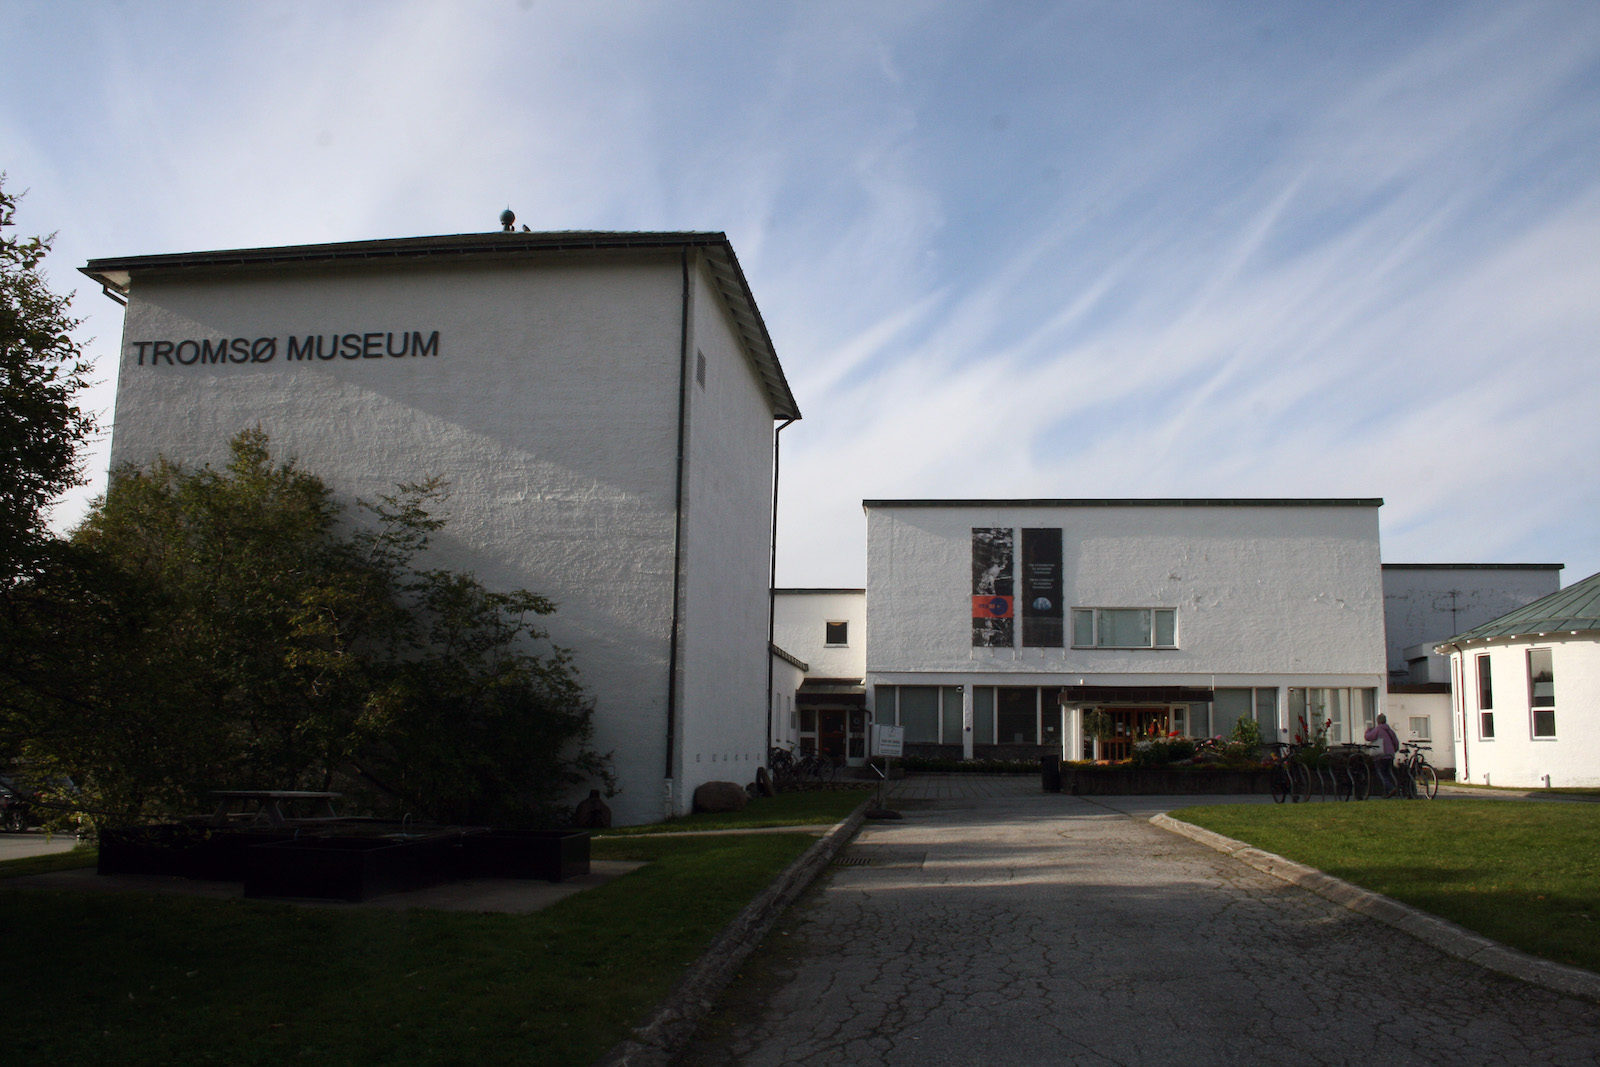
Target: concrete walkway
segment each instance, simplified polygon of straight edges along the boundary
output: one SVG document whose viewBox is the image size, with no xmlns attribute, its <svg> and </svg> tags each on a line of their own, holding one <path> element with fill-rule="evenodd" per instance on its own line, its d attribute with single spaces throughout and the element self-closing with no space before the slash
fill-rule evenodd
<svg viewBox="0 0 1600 1067">
<path fill-rule="evenodd" d="M 1251 1059 L 1304 1063 L 1579 1063 L 1600 1059 L 1600 1009 L 1593 1001 L 1532 986 L 1470 963 L 1208 846 L 1150 825 L 1149 816 L 1191 798 L 1082 798 L 1041 794 L 1033 779 L 920 778 L 890 787 L 904 820 L 868 823 L 831 869 L 783 919 L 725 994 L 678 1062 L 686 1064 L 1232 1064 Z"/>
</svg>

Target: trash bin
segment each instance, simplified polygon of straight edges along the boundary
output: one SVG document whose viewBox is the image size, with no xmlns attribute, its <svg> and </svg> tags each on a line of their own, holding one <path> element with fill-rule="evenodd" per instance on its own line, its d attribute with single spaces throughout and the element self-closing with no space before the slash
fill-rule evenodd
<svg viewBox="0 0 1600 1067">
<path fill-rule="evenodd" d="M 1043 756 L 1041 760 L 1042 791 L 1047 792 L 1059 793 L 1062 788 L 1061 770 L 1059 757 L 1053 756 Z"/>
</svg>

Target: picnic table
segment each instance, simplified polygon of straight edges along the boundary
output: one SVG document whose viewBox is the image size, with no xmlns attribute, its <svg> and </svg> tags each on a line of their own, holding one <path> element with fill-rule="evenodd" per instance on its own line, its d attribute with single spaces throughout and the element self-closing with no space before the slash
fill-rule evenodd
<svg viewBox="0 0 1600 1067">
<path fill-rule="evenodd" d="M 335 820 L 339 818 L 331 802 L 343 795 L 335 792 L 292 790 L 230 790 L 212 790 L 212 795 L 218 799 L 218 805 L 210 820 L 211 825 L 222 826 L 238 824 L 280 826 Z M 292 805 L 309 805 L 313 813 L 309 816 L 291 816 Z"/>
</svg>

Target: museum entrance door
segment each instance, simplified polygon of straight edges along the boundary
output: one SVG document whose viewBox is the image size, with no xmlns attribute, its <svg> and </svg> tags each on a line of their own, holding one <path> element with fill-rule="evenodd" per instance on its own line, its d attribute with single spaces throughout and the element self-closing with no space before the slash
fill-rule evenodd
<svg viewBox="0 0 1600 1067">
<path fill-rule="evenodd" d="M 1170 708 L 1166 706 L 1138 706 L 1134 707 L 1103 707 L 1112 724 L 1112 738 L 1101 744 L 1101 758 L 1109 761 L 1131 759 L 1134 741 L 1166 736 L 1170 728 Z"/>
<path fill-rule="evenodd" d="M 843 765 L 847 757 L 846 727 L 849 713 L 846 709 L 826 708 L 818 710 L 818 751 L 833 760 L 836 765 Z"/>
</svg>

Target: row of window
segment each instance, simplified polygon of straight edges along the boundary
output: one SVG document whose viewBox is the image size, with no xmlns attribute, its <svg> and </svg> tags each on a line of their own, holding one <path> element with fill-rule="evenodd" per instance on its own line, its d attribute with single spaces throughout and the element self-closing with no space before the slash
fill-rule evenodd
<svg viewBox="0 0 1600 1067">
<path fill-rule="evenodd" d="M 1131 649 L 1136 648 L 1177 648 L 1176 609 L 1166 608 L 1073 608 L 1072 613 L 1072 647 L 1079 648 Z M 849 642 L 847 621 L 826 621 L 824 641 L 826 647 L 847 647 Z"/>
<path fill-rule="evenodd" d="M 1189 737 L 1230 737 L 1240 719 L 1255 719 L 1262 741 L 1291 739 L 1296 733 L 1307 737 L 1323 726 L 1330 744 L 1364 740 L 1364 731 L 1375 722 L 1377 690 L 1369 688 L 1292 688 L 1288 690 L 1288 725 L 1280 728 L 1278 692 L 1276 688 L 1217 688 L 1212 702 L 1174 706 L 1164 729 Z M 1059 744 L 1061 724 L 1058 688 L 977 686 L 973 692 L 973 744 Z M 879 685 L 875 689 L 875 718 L 878 723 L 903 726 L 908 743 L 962 744 L 964 728 L 961 687 Z M 1421 733 L 1413 720 L 1412 736 L 1427 738 L 1426 718 L 1421 716 Z"/>
<path fill-rule="evenodd" d="M 1555 696 L 1552 649 L 1528 649 L 1526 653 L 1527 680 L 1531 718 L 1531 737 L 1538 739 L 1552 739 L 1556 737 Z M 1480 739 L 1491 740 L 1495 738 L 1494 692 L 1491 658 L 1487 653 L 1475 656 L 1480 733 Z"/>
</svg>

